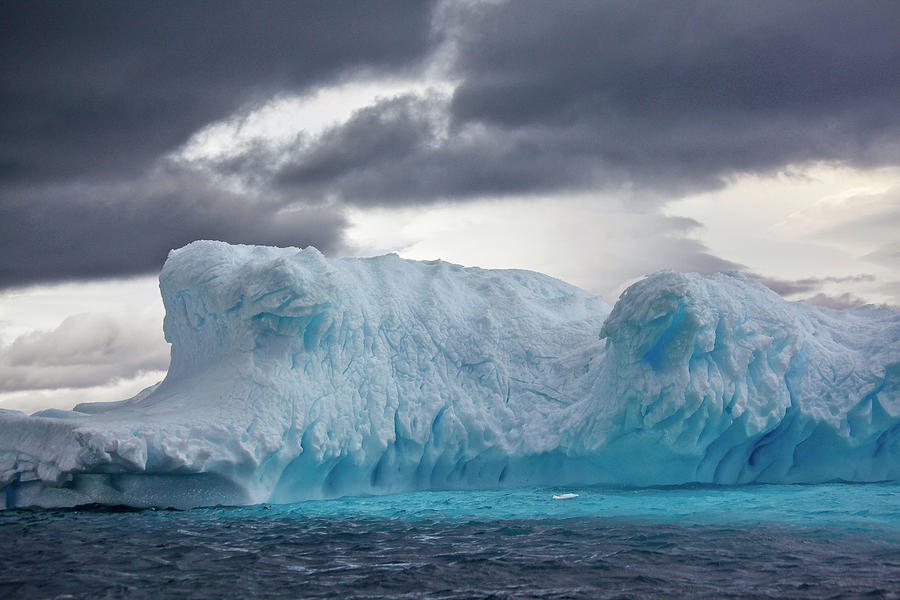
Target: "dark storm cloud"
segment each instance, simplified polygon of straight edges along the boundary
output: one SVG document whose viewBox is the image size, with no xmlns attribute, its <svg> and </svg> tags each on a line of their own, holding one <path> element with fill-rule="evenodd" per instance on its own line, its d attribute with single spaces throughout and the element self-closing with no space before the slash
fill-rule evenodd
<svg viewBox="0 0 900 600">
<path fill-rule="evenodd" d="M 0 287 L 51 280 L 113 276 L 158 271 L 169 249 L 202 237 L 235 242 L 318 246 L 327 251 L 338 245 L 344 221 L 337 211 L 315 207 L 292 211 L 276 192 L 263 201 L 260 189 L 241 194 L 226 191 L 216 177 L 177 168 L 168 173 L 162 158 L 203 126 L 278 92 L 299 92 L 355 72 L 401 73 L 420 64 L 432 47 L 430 2 L 327 2 L 5 2 L 0 9 L 0 273 Z"/>
<path fill-rule="evenodd" d="M 844 2 L 738 3 L 696 2 L 588 2 L 563 4 L 527 1 L 484 6 L 460 42 L 459 72 L 464 79 L 453 97 L 452 112 L 455 123 L 482 122 L 513 130 L 549 127 L 593 133 L 588 148 L 597 160 L 622 165 L 640 178 L 653 178 L 653 173 L 701 179 L 733 171 L 772 169 L 796 161 L 837 159 L 865 165 L 897 161 L 900 114 L 895 108 L 900 86 L 899 3 L 885 1 L 851 5 Z"/>
<path fill-rule="evenodd" d="M 138 273 L 154 273 L 159 270 L 169 251 L 197 239 L 215 239 L 235 243 L 316 246 L 326 252 L 333 250 L 340 242 L 344 221 L 340 213 L 329 207 L 291 207 L 270 197 L 264 200 L 252 194 L 229 192 L 203 175 L 171 168 L 161 168 L 140 179 L 119 184 L 78 184 L 35 187 L 9 192 L 0 208 L 0 288 L 43 281 L 132 275 Z"/>
<path fill-rule="evenodd" d="M 446 199 L 456 200 L 482 196 L 560 192 L 570 189 L 584 189 L 591 174 L 591 168 L 570 149 L 572 141 L 561 138 L 552 131 L 541 141 L 480 127 L 445 135 L 446 105 L 437 98 L 405 96 L 384 101 L 357 112 L 350 120 L 327 131 L 320 137 L 290 151 L 291 160 L 276 174 L 275 185 L 312 198 L 333 194 L 348 202 L 361 205 L 411 204 Z"/>
<path fill-rule="evenodd" d="M 848 3 L 577 2 L 555 3 L 525 1 L 467 6 L 459 17 L 455 73 L 460 82 L 448 105 L 425 99 L 392 100 L 370 108 L 317 140 L 294 151 L 293 160 L 277 181 L 311 196 L 330 194 L 358 204 L 386 204 L 571 190 L 625 188 L 638 190 L 645 204 L 663 202 L 686 192 L 722 186 L 729 175 L 744 172 L 762 172 L 808 161 L 833 160 L 866 167 L 900 161 L 900 113 L 895 106 L 900 93 L 900 45 L 895 34 L 900 23 L 900 4 L 894 2 Z"/>
<path fill-rule="evenodd" d="M 611 159 L 603 161 L 595 153 L 594 131 L 540 127 L 509 131 L 492 124 L 471 124 L 446 130 L 446 104 L 435 98 L 403 97 L 383 101 L 356 113 L 350 120 L 334 127 L 315 140 L 304 140 L 289 152 L 289 160 L 274 174 L 273 187 L 309 198 L 337 197 L 348 203 L 365 206 L 381 206 L 463 200 L 481 197 L 522 196 L 602 189 L 608 191 L 640 187 L 642 204 L 651 204 L 696 188 L 717 186 L 721 182 L 707 174 L 688 181 L 682 180 L 665 164 L 653 169 L 653 179 L 636 181 L 635 168 L 651 170 L 649 163 L 643 166 Z M 278 157 L 265 147 L 256 147 L 226 165 L 224 171 L 233 175 L 235 166 L 273 164 Z M 659 195 L 663 187 L 667 195 Z"/>
<path fill-rule="evenodd" d="M 230 0 L 226 2 L 4 2 L 0 14 L 0 181 L 27 182 L 142 171 L 152 159 L 177 146 L 205 124 L 226 116 L 243 104 L 285 90 L 301 90 L 353 69 L 402 70 L 420 62 L 430 48 L 430 2 L 346 2 L 342 1 L 252 2 Z"/>
<path fill-rule="evenodd" d="M 897 2 L 838 3 L 570 2 L 448 3 L 436 12 L 431 2 L 87 3 L 6 2 L 0 12 L 0 286 L 67 278 L 120 275 L 158 270 L 167 250 L 201 236 L 236 242 L 338 247 L 343 227 L 341 205 L 375 206 L 505 196 L 623 189 L 646 209 L 688 192 L 720 186 L 733 173 L 770 170 L 805 161 L 832 160 L 865 166 L 899 161 L 900 46 L 896 35 L 900 6 Z M 451 96 L 408 96 L 380 101 L 317 137 L 301 139 L 287 151 L 260 144 L 220 163 L 180 166 L 161 159 L 205 125 L 283 93 L 298 93 L 363 73 L 370 77 L 415 73 L 445 42 L 456 49 L 449 64 L 458 87 Z M 238 177 L 248 190 L 240 194 L 221 180 Z M 698 251 L 711 265 L 721 260 Z"/>
</svg>

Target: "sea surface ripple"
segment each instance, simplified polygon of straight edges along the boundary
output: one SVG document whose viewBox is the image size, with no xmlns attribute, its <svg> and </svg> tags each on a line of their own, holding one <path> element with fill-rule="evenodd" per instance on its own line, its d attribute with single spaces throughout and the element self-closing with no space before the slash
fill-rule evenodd
<svg viewBox="0 0 900 600">
<path fill-rule="evenodd" d="M 849 485 L 643 488 L 533 488 L 501 491 L 431 492 L 233 508 L 223 507 L 182 511 L 92 507 L 69 510 L 17 510 L 0 512 L 0 597 L 5 598 L 810 598 L 900 598 L 900 486 L 893 484 Z M 560 494 L 578 495 L 555 501 Z"/>
</svg>

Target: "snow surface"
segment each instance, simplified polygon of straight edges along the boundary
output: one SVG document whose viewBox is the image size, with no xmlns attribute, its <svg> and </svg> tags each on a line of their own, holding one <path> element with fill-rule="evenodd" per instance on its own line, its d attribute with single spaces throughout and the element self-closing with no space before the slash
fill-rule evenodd
<svg viewBox="0 0 900 600">
<path fill-rule="evenodd" d="M 612 311 L 601 299 L 553 278 L 527 271 L 466 268 L 440 261 L 416 262 L 389 255 L 375 258 L 328 260 L 314 249 L 232 246 L 217 242 L 196 242 L 171 253 L 160 276 L 166 338 L 173 346 L 167 379 L 126 401 L 77 405 L 74 411 L 45 411 L 32 416 L 0 410 L 0 507 L 77 505 L 90 502 L 173 507 L 274 502 L 367 493 L 545 484 L 663 485 L 689 483 L 868 481 L 900 479 L 900 310 L 867 306 L 841 312 L 788 301 L 735 272 L 707 276 L 661 271 L 629 287 Z"/>
</svg>

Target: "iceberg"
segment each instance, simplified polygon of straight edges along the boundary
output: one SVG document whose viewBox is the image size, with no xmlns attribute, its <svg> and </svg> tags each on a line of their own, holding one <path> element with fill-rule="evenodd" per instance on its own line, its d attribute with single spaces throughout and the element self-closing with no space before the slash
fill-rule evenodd
<svg viewBox="0 0 900 600">
<path fill-rule="evenodd" d="M 315 249 L 256 247 L 201 241 L 171 252 L 160 275 L 165 337 L 171 344 L 171 364 L 165 380 L 126 401 L 77 405 L 73 411 L 0 412 L 0 508 L 70 506 L 93 503 L 185 508 L 437 489 L 462 489 L 528 485 L 610 484 L 640 486 L 709 483 L 872 481 L 900 479 L 900 310 L 869 306 L 837 311 L 784 300 L 770 290 L 736 272 L 704 276 L 664 271 L 628 287 L 612 310 L 598 297 L 551 277 L 528 271 L 467 268 L 441 261 L 412 262 L 393 255 L 361 259 L 327 259 Z"/>
</svg>

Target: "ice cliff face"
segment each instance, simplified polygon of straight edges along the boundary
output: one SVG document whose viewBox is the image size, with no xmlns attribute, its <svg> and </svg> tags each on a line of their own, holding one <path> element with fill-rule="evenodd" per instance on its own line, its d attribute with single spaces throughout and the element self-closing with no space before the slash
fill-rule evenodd
<svg viewBox="0 0 900 600">
<path fill-rule="evenodd" d="M 424 489 L 570 483 L 671 484 L 695 482 L 870 480 L 900 479 L 900 312 L 882 307 L 833 311 L 785 301 L 762 286 L 733 273 L 704 277 L 667 272 L 655 274 L 629 288 L 612 311 L 597 297 L 538 273 L 465 268 L 442 262 L 412 262 L 393 256 L 329 261 L 315 250 L 279 249 L 198 242 L 171 253 L 159 279 L 166 311 L 164 330 L 173 350 L 169 374 L 160 385 L 122 403 L 83 405 L 32 417 L 0 413 L 0 506 L 63 505 L 97 502 L 152 506 L 191 506 L 221 503 L 283 502 L 314 497 Z"/>
<path fill-rule="evenodd" d="M 576 453 L 596 455 L 614 481 L 644 484 L 696 482 L 733 483 L 764 482 L 874 481 L 900 478 L 900 314 L 897 310 L 870 306 L 839 312 L 798 302 L 790 304 L 769 289 L 738 274 L 696 275 L 661 271 L 631 286 L 622 296 L 602 328 L 608 349 L 595 385 L 577 418 L 568 426 Z M 634 456 L 644 456 L 647 462 L 636 465 Z"/>
</svg>

